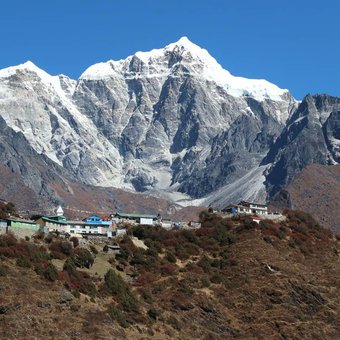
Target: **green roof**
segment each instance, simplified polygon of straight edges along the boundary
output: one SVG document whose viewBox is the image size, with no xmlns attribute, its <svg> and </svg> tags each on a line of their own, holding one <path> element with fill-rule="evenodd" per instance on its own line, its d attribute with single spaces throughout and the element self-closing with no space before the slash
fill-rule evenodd
<svg viewBox="0 0 340 340">
<path fill-rule="evenodd" d="M 54 217 L 42 217 L 42 220 L 54 223 L 64 224 L 66 225 L 67 223 L 66 218 L 62 216 L 56 216 Z"/>
<path fill-rule="evenodd" d="M 21 223 L 36 225 L 36 222 L 32 220 L 25 220 L 18 218 L 19 219 L 13 218 L 8 218 L 7 221 Z"/>
</svg>

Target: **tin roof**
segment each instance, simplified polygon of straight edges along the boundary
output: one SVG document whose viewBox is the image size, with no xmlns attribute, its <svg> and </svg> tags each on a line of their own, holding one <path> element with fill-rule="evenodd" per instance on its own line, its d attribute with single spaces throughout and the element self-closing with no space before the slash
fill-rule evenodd
<svg viewBox="0 0 340 340">
<path fill-rule="evenodd" d="M 139 214 L 123 213 L 116 213 L 115 215 L 120 217 L 127 218 L 146 218 L 155 219 L 159 218 L 159 215 L 143 214 Z"/>
</svg>

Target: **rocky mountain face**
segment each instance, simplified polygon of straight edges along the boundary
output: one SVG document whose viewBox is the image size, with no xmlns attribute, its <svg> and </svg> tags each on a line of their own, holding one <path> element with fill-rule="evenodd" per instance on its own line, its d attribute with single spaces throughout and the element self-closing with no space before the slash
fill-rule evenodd
<svg viewBox="0 0 340 340">
<path fill-rule="evenodd" d="M 252 80 L 234 76 L 222 68 L 207 51 L 190 42 L 186 37 L 162 49 L 138 53 L 123 60 L 95 64 L 85 71 L 76 82 L 63 75 L 51 76 L 30 62 L 0 71 L 0 115 L 7 126 L 35 151 L 36 157 L 54 163 L 47 168 L 66 177 L 90 185 L 128 189 L 186 203 L 196 199 L 195 204 L 211 204 L 219 206 L 241 198 L 263 201 L 291 179 L 306 163 L 317 162 L 324 164 L 339 161 L 339 122 L 337 110 L 339 99 L 326 96 L 309 96 L 299 105 L 290 93 L 264 80 Z M 31 187 L 39 193 L 40 187 L 32 180 Z M 305 147 L 295 144 L 299 139 L 306 140 Z M 6 165 L 13 157 L 2 157 L 2 163 Z M 26 175 L 26 181 L 30 182 L 33 177 Z M 24 174 L 17 168 L 16 173 Z"/>
<path fill-rule="evenodd" d="M 283 131 L 270 150 L 262 164 L 273 164 L 267 172 L 266 180 L 268 191 L 271 196 L 290 183 L 295 176 L 307 165 L 313 163 L 326 165 L 337 164 L 340 159 L 340 98 L 333 97 L 326 95 L 307 95 L 289 119 Z"/>
</svg>

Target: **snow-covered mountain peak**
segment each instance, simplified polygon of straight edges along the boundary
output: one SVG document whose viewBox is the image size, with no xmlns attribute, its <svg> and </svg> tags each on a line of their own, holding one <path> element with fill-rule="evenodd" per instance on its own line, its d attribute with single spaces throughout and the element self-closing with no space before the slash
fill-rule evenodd
<svg viewBox="0 0 340 340">
<path fill-rule="evenodd" d="M 164 48 L 164 51 L 168 52 L 169 51 L 177 51 L 183 55 L 185 57 L 186 54 L 190 54 L 194 59 L 199 59 L 202 63 L 220 68 L 222 67 L 218 64 L 218 63 L 215 58 L 212 57 L 206 49 L 202 48 L 199 46 L 190 41 L 187 37 L 184 36 L 177 41 L 168 45 Z"/>
<path fill-rule="evenodd" d="M 25 63 L 14 66 L 13 66 L 0 70 L 0 78 L 7 78 L 19 72 L 26 73 L 33 73 L 38 76 L 41 80 L 43 82 L 47 84 L 54 83 L 56 78 L 58 78 L 58 76 L 52 76 L 45 71 L 40 68 L 30 61 L 25 62 Z"/>
<path fill-rule="evenodd" d="M 173 70 L 177 70 L 177 65 L 184 65 L 191 75 L 201 81 L 215 82 L 220 87 L 224 88 L 227 93 L 235 97 L 239 97 L 248 96 L 260 101 L 268 99 L 276 101 L 282 101 L 284 95 L 288 93 L 288 90 L 279 88 L 279 87 L 265 80 L 259 79 L 250 79 L 234 76 L 220 65 L 209 53 L 206 49 L 200 47 L 192 42 L 186 37 L 182 37 L 176 42 L 170 44 L 160 49 L 156 49 L 146 52 L 138 52 L 124 60 L 114 61 L 110 61 L 96 64 L 90 67 L 81 75 L 80 79 L 89 79 L 96 80 L 126 76 L 130 78 L 151 77 L 166 77 L 171 74 Z"/>
<path fill-rule="evenodd" d="M 47 73 L 38 67 L 32 62 L 31 61 L 27 61 L 27 62 L 15 66 L 11 66 L 4 69 L 0 70 L 0 77 L 2 78 L 6 78 L 11 76 L 17 72 L 18 71 L 26 71 L 33 72 L 37 74 L 38 74 L 42 73 L 47 74 Z"/>
<path fill-rule="evenodd" d="M 62 96 L 67 95 L 71 96 L 74 90 L 76 85 L 76 81 L 72 79 L 65 75 L 57 75 L 53 76 L 37 66 L 31 61 L 24 62 L 25 63 L 10 67 L 0 70 L 0 78 L 8 78 L 16 74 L 19 75 L 24 75 L 26 82 L 27 80 L 32 83 L 40 83 L 44 85 L 48 89 L 52 89 L 60 95 Z"/>
</svg>

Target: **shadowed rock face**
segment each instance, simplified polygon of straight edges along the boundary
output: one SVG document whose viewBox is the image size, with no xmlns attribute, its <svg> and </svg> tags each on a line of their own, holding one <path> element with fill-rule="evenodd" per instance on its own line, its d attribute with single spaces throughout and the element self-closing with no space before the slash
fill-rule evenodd
<svg viewBox="0 0 340 340">
<path fill-rule="evenodd" d="M 269 194 L 271 197 L 283 187 L 290 183 L 295 176 L 307 165 L 314 163 L 326 165 L 336 164 L 339 160 L 340 152 L 340 116 L 339 112 L 340 108 L 340 99 L 326 95 L 307 95 L 288 121 L 286 126 L 262 163 L 264 164 L 273 163 L 266 176 L 266 182 Z"/>
<path fill-rule="evenodd" d="M 27 206 L 35 205 L 38 194 L 41 198 L 46 197 L 49 201 L 51 197 L 54 202 L 58 202 L 58 197 L 50 188 L 49 183 L 56 182 L 64 183 L 66 178 L 71 179 L 72 177 L 66 170 L 56 164 L 44 155 L 39 155 L 30 145 L 22 133 L 14 131 L 6 125 L 5 121 L 0 116 L 0 161 L 3 178 L 1 182 L 3 189 L 0 195 L 4 197 L 16 197 L 16 201 L 20 201 L 20 192 L 27 194 L 26 201 L 28 200 L 28 194 L 32 195 L 32 201 L 27 202 Z"/>
</svg>

